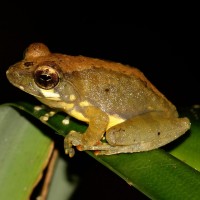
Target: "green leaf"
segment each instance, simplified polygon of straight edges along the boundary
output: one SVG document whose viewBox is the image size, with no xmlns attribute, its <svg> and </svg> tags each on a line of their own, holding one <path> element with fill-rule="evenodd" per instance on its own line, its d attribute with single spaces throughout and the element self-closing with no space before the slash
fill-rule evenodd
<svg viewBox="0 0 200 200">
<path fill-rule="evenodd" d="M 102 156 L 96 160 L 99 161 L 121 177 L 129 184 L 135 187 L 142 192 L 152 199 L 199 199 L 200 191 L 199 192 L 200 184 L 200 173 L 167 153 L 160 149 L 149 152 L 116 155 L 108 156 Z"/>
<path fill-rule="evenodd" d="M 43 170 L 47 164 L 53 148 L 53 143 L 51 139 L 45 135 L 36 127 L 32 124 L 25 118 L 18 113 L 14 108 L 7 106 L 0 106 L 0 200 L 23 200 L 28 199 L 34 187 L 37 183 L 41 177 Z"/>
<path fill-rule="evenodd" d="M 186 109 L 182 110 L 182 114 L 183 113 L 190 119 L 191 123 L 191 128 L 189 132 L 181 138 L 180 139 L 179 145 L 176 145 L 176 147 L 169 150 L 169 153 L 178 158 L 184 162 L 191 166 L 199 171 L 200 171 L 200 106 L 196 105 L 193 106 L 193 107 Z"/>
<path fill-rule="evenodd" d="M 134 186 L 149 197 L 153 199 L 199 199 L 200 193 L 200 172 L 195 169 L 199 170 L 200 162 L 200 149 L 197 144 L 200 144 L 199 109 L 196 107 L 188 109 L 184 114 L 192 120 L 192 128 L 184 137 L 180 138 L 163 148 L 147 152 L 106 156 L 96 156 L 91 152 L 86 152 L 91 156 L 114 172 L 122 178 L 129 184 Z M 57 114 L 44 123 L 58 132 L 58 134 L 65 136 L 67 132 L 73 129 L 83 132 L 87 127 L 85 124 L 82 124 L 72 118 L 70 118 L 69 126 L 63 125 L 62 120 L 67 116 L 62 113 L 57 113 Z M 13 105 L 21 108 L 39 119 L 50 111 L 43 109 L 37 112 L 34 106 L 26 103 L 13 104 Z M 192 117 L 195 109 L 195 118 Z"/>
</svg>

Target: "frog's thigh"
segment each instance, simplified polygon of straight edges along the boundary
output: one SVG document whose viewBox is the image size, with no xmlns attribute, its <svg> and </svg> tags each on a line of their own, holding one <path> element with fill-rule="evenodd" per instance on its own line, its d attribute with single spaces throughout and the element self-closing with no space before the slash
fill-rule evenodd
<svg viewBox="0 0 200 200">
<path fill-rule="evenodd" d="M 120 152 L 121 147 L 121 152 L 125 151 L 126 152 L 133 152 L 146 151 L 157 148 L 166 144 L 174 140 L 183 134 L 189 129 L 190 125 L 188 118 L 167 118 L 164 113 L 160 112 L 151 112 L 149 113 L 143 114 L 135 117 L 115 126 L 110 128 L 106 133 L 106 139 L 111 146 L 116 147 L 112 150 Z"/>
</svg>

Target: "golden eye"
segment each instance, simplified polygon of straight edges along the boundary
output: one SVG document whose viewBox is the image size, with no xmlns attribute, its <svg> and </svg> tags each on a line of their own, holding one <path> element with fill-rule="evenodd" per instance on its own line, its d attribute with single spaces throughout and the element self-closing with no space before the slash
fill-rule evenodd
<svg viewBox="0 0 200 200">
<path fill-rule="evenodd" d="M 56 70 L 48 66 L 41 66 L 37 68 L 34 74 L 34 80 L 35 82 L 40 88 L 48 90 L 54 88 L 59 82 L 59 76 Z"/>
</svg>

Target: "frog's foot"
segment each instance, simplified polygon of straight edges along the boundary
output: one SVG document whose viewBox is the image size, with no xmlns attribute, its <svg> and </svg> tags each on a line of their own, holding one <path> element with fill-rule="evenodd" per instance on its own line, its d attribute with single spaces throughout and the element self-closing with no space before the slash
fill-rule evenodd
<svg viewBox="0 0 200 200">
<path fill-rule="evenodd" d="M 64 144 L 65 154 L 67 154 L 70 156 L 68 157 L 73 157 L 75 153 L 74 147 L 76 147 L 78 151 L 93 150 L 108 150 L 110 147 L 110 145 L 106 143 L 102 143 L 101 141 L 96 142 L 95 145 L 91 145 L 91 142 L 86 140 L 85 141 L 84 135 L 79 132 L 74 131 L 70 131 L 68 135 L 66 136 L 64 140 Z"/>
<path fill-rule="evenodd" d="M 127 153 L 140 152 L 139 150 L 138 152 L 138 148 L 137 150 L 134 145 L 126 146 L 111 146 L 108 144 L 106 148 L 101 148 L 94 151 L 95 155 L 110 155 L 123 153 Z"/>
<path fill-rule="evenodd" d="M 123 153 L 127 153 L 140 152 L 145 151 L 142 146 L 141 144 L 135 145 L 137 144 L 131 145 L 129 145 L 113 146 L 107 143 L 100 143 L 102 144 L 92 146 L 82 145 L 80 150 L 78 146 L 77 149 L 82 151 L 85 150 L 90 150 L 94 151 L 94 154 L 97 155 L 110 155 Z M 152 150 L 152 148 L 147 149 L 150 150 Z"/>
<path fill-rule="evenodd" d="M 64 145 L 65 153 L 70 155 L 69 156 L 69 157 L 73 157 L 75 153 L 75 151 L 73 147 L 73 146 L 77 146 L 81 145 L 82 141 L 82 134 L 81 134 L 78 132 L 74 131 L 70 131 L 70 133 L 65 137 L 64 141 Z"/>
<path fill-rule="evenodd" d="M 78 145 L 77 148 L 79 151 L 83 151 L 88 150 L 94 151 L 94 154 L 97 155 L 109 155 L 123 153 L 134 152 L 138 152 L 138 149 L 134 146 L 136 145 L 124 146 L 111 146 L 110 144 L 106 143 L 102 143 L 100 142 L 99 144 L 91 146 L 87 145 Z"/>
<path fill-rule="evenodd" d="M 89 150 L 94 151 L 94 154 L 97 155 L 109 155 L 123 153 L 128 153 L 141 151 L 139 147 L 137 145 L 123 146 L 113 146 L 107 143 L 103 143 L 99 141 L 96 145 L 90 145 L 83 141 L 83 134 L 79 134 L 81 133 L 75 131 L 71 131 L 65 138 L 64 141 L 64 145 L 65 153 L 70 155 L 69 156 L 69 157 L 73 157 L 75 153 L 74 146 L 80 151 L 84 151 Z"/>
</svg>

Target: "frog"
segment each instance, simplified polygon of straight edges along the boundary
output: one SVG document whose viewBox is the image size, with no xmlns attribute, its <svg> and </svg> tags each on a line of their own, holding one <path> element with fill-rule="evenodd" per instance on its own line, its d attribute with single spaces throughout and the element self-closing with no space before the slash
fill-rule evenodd
<svg viewBox="0 0 200 200">
<path fill-rule="evenodd" d="M 92 151 L 97 155 L 108 155 L 124 153 L 131 153 L 149 151 L 163 146 L 175 140 L 184 134 L 189 130 L 191 125 L 190 120 L 186 117 L 179 117 L 177 109 L 146 77 L 140 70 L 132 66 L 108 60 L 80 55 L 69 55 L 51 52 L 47 46 L 43 43 L 32 43 L 26 48 L 23 59 L 15 64 L 9 67 L 6 73 L 8 79 L 11 84 L 37 98 L 43 104 L 58 112 L 63 112 L 70 116 L 75 118 L 88 124 L 86 131 L 82 133 L 72 130 L 68 133 L 64 139 L 64 145 L 65 153 L 73 157 L 76 149 L 80 151 Z"/>
</svg>

